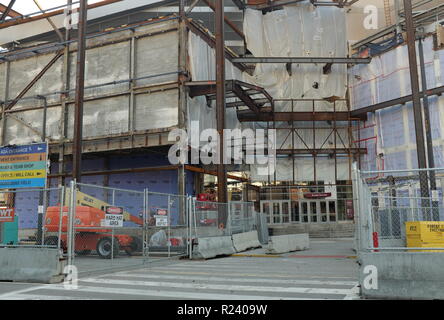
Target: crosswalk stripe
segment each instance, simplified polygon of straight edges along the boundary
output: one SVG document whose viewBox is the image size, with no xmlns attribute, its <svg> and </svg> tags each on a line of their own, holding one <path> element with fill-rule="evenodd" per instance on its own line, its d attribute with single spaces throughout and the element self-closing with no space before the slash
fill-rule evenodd
<svg viewBox="0 0 444 320">
<path fill-rule="evenodd" d="M 132 295 L 152 297 L 165 298 L 194 299 L 223 300 L 296 300 L 325 300 L 321 298 L 297 298 L 291 297 L 269 296 L 247 295 L 217 294 L 204 292 L 198 293 L 192 292 L 174 291 L 138 289 L 131 289 L 116 287 L 99 287 L 78 285 L 80 286 L 74 291 L 107 294 Z M 55 286 L 50 288 L 53 290 L 67 290 L 62 286 Z M 65 297 L 65 295 L 60 297 Z"/>
<path fill-rule="evenodd" d="M 256 277 L 262 277 L 265 275 L 270 278 L 295 278 L 295 273 L 289 274 L 270 274 L 265 272 L 263 273 L 239 273 L 234 271 L 230 273 L 224 273 L 218 272 L 217 275 L 233 276 Z M 188 271 L 165 270 L 165 268 L 148 268 L 149 272 L 163 273 L 170 274 L 184 274 L 209 275 L 213 275 L 215 272 L 208 273 L 210 272 Z M 351 277 L 332 277 L 327 275 L 325 276 L 316 276 L 304 275 L 303 278 L 318 279 L 355 279 Z"/>
<path fill-rule="evenodd" d="M 64 295 L 63 296 L 57 295 L 50 295 L 30 294 L 25 293 L 21 294 L 18 294 L 10 296 L 8 296 L 3 300 L 83 300 L 86 298 L 82 297 L 72 297 Z M 88 298 L 88 300 L 102 300 L 104 299 L 92 298 Z"/>
<path fill-rule="evenodd" d="M 142 274 L 130 273 L 124 272 L 126 273 L 116 273 L 111 275 L 107 275 L 106 278 L 121 277 L 127 277 L 145 279 L 158 279 L 185 280 L 193 280 L 212 281 L 235 282 L 267 283 L 280 284 L 293 284 L 298 285 L 302 284 L 315 285 L 329 285 L 352 286 L 356 285 L 356 281 L 340 281 L 306 280 L 300 279 L 302 280 L 289 279 L 285 280 L 273 279 L 260 278 L 250 279 L 239 278 L 217 277 L 212 276 L 206 277 L 199 276 L 171 275 L 147 274 Z M 209 275 L 211 273 L 206 273 Z"/>
<path fill-rule="evenodd" d="M 260 291 L 265 292 L 294 293 L 319 294 L 346 295 L 350 293 L 350 289 L 322 288 L 285 287 L 272 287 L 256 286 L 234 285 L 210 284 L 188 283 L 177 283 L 154 281 L 138 281 L 122 280 L 104 279 L 91 278 L 87 279 L 82 279 L 81 282 L 104 284 L 119 285 L 146 286 L 177 288 L 191 289 L 210 290 L 219 290 L 242 291 L 252 291 L 256 292 Z"/>
</svg>

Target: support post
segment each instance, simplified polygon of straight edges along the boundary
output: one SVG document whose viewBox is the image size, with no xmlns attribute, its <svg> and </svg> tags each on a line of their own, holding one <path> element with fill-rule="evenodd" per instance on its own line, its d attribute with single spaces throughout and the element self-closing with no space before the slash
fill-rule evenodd
<svg viewBox="0 0 444 320">
<path fill-rule="evenodd" d="M 78 43 L 76 73 L 75 109 L 74 112 L 74 137 L 72 155 L 73 153 L 73 177 L 77 182 L 81 182 L 81 166 L 82 144 L 83 111 L 84 85 L 85 63 L 85 54 L 86 40 L 85 36 L 86 32 L 87 14 L 87 0 L 80 0 L 78 31 Z"/>
<path fill-rule="evenodd" d="M 187 31 L 185 9 L 185 0 L 180 0 L 179 4 L 179 68 L 180 72 L 178 77 L 179 85 L 179 108 L 178 110 L 179 128 L 187 130 L 187 101 L 188 97 L 187 86 L 184 84 L 188 81 L 187 54 Z M 178 178 L 179 210 L 179 224 L 183 224 L 186 220 L 185 216 L 186 212 L 185 211 L 186 205 L 185 201 L 186 189 L 186 180 L 185 165 L 183 162 L 177 170 Z"/>
<path fill-rule="evenodd" d="M 433 146 L 433 142 L 431 130 L 430 114 L 429 103 L 427 92 L 427 80 L 425 66 L 423 44 L 423 37 L 420 37 L 418 45 L 419 53 L 421 75 L 423 106 L 424 111 L 425 129 L 427 149 L 428 167 L 431 169 L 435 168 Z M 439 221 L 439 216 L 438 201 L 433 201 L 433 190 L 437 191 L 435 171 L 431 170 L 433 171 L 429 171 L 430 188 L 432 195 L 432 220 Z"/>
<path fill-rule="evenodd" d="M 218 154 L 219 152 L 219 162 L 217 165 L 217 188 L 218 202 L 223 203 L 227 203 L 227 182 L 226 169 L 224 163 L 224 137 L 223 133 L 225 126 L 225 68 L 224 45 L 224 4 L 223 0 L 216 0 L 215 11 L 215 23 L 216 73 L 216 113 L 217 129 L 219 137 Z M 219 206 L 219 225 L 223 224 L 225 227 L 227 219 L 227 213 L 224 206 Z"/>
<path fill-rule="evenodd" d="M 415 128 L 418 163 L 418 168 L 422 169 L 427 168 L 426 154 L 424 140 L 424 131 L 421 107 L 418 73 L 415 42 L 415 29 L 413 20 L 411 0 L 404 0 L 404 4 L 405 20 L 407 36 L 407 43 L 409 59 L 409 64 L 413 105 L 413 111 Z M 429 200 L 428 202 L 429 195 L 427 174 L 426 170 L 419 173 L 420 183 L 420 189 L 422 201 L 421 208 L 425 208 L 429 207 Z M 430 221 L 430 213 L 425 210 L 424 209 L 425 219 Z"/>
</svg>

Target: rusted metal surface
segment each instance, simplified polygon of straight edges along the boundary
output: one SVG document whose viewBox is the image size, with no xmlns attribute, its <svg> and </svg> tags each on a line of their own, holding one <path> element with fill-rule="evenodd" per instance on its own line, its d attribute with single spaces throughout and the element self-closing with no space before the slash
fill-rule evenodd
<svg viewBox="0 0 444 320">
<path fill-rule="evenodd" d="M 78 47 L 77 55 L 76 74 L 76 80 L 75 103 L 74 116 L 73 161 L 73 169 L 72 176 L 77 182 L 81 182 L 81 175 L 82 141 L 83 119 L 84 79 L 85 81 L 85 64 L 86 40 L 85 38 L 86 34 L 87 12 L 87 0 L 80 0 L 78 31 L 78 39 L 77 43 Z"/>
<path fill-rule="evenodd" d="M 225 152 L 224 147 L 224 136 L 223 132 L 225 128 L 225 57 L 224 34 L 224 0 L 216 0 L 215 11 L 215 35 L 216 79 L 216 117 L 217 129 L 219 136 L 218 146 L 219 162 L 217 166 L 217 197 L 218 202 L 226 203 L 228 199 L 227 194 L 227 181 L 226 170 L 224 162 L 224 156 Z M 227 220 L 227 210 L 220 205 L 219 220 L 219 225 L 225 225 Z"/>
<path fill-rule="evenodd" d="M 224 20 L 230 28 L 244 40 L 245 40 L 245 36 L 243 32 L 229 19 L 224 15 Z M 203 0 L 203 2 L 205 2 L 209 8 L 211 8 L 214 12 L 215 10 L 215 6 L 210 1 L 212 0 Z M 218 1 L 220 0 L 215 0 Z"/>
<path fill-rule="evenodd" d="M 27 17 L 21 17 L 23 18 L 18 17 L 14 20 L 10 21 L 7 21 L 1 24 L 0 25 L 0 29 L 6 28 L 12 26 L 43 19 L 59 15 L 64 14 L 64 9 L 58 9 L 60 10 L 56 10 L 38 15 L 37 16 Z M 121 0 L 103 0 L 103 1 L 95 3 L 88 5 L 88 9 L 92 9 L 96 8 L 113 3 L 123 1 Z"/>
<path fill-rule="evenodd" d="M 241 122 L 264 121 L 334 121 L 332 120 L 341 121 L 348 121 L 350 118 L 350 113 L 345 111 L 329 112 L 275 112 L 271 112 L 270 108 L 266 108 L 266 110 L 258 113 L 252 112 L 249 110 L 238 110 L 237 112 L 238 120 Z M 367 115 L 362 115 L 353 119 L 354 120 L 365 120 Z"/>
</svg>

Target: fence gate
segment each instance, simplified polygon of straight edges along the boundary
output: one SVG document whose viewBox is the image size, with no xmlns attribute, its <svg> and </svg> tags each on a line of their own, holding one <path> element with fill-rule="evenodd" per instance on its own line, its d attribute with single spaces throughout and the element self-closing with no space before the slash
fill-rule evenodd
<svg viewBox="0 0 444 320">
<path fill-rule="evenodd" d="M 189 204 L 190 198 L 185 196 L 170 194 L 154 192 L 146 190 L 147 211 L 146 215 L 147 219 L 146 223 L 147 229 L 146 235 L 144 239 L 146 254 L 150 259 L 184 256 L 188 254 L 188 245 L 190 237 L 188 224 L 189 220 Z"/>
</svg>

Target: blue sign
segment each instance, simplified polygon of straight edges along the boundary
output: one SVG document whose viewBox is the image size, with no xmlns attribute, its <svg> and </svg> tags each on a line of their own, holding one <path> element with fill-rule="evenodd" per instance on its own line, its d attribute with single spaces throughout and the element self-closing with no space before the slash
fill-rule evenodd
<svg viewBox="0 0 444 320">
<path fill-rule="evenodd" d="M 0 147 L 0 189 L 30 188 L 31 187 L 46 187 L 47 169 L 47 154 L 48 148 L 47 143 L 37 143 L 34 144 L 19 146 Z"/>
</svg>

